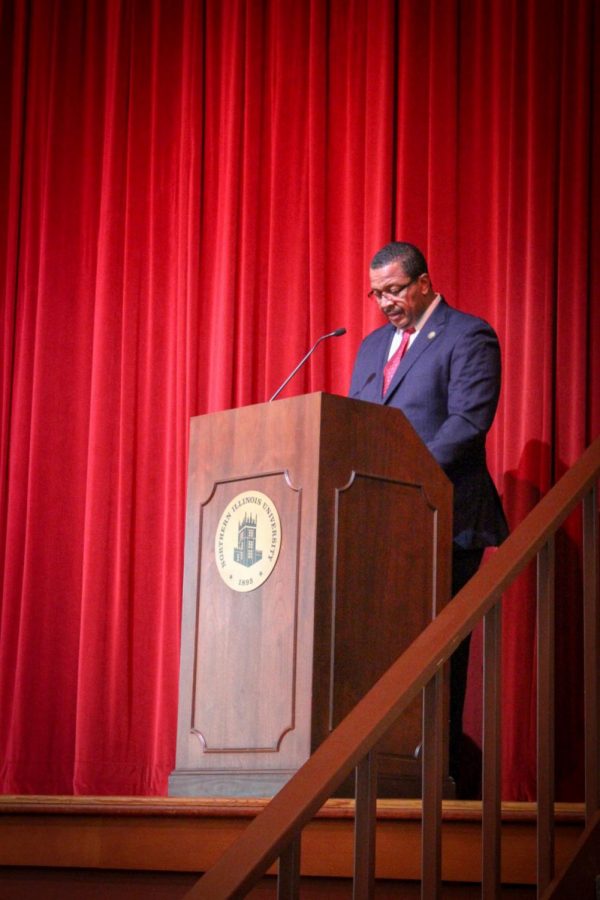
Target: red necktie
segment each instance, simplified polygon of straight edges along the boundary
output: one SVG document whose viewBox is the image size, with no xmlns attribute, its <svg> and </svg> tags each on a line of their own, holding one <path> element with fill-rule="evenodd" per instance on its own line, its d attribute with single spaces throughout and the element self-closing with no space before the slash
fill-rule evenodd
<svg viewBox="0 0 600 900">
<path fill-rule="evenodd" d="M 411 335 L 415 332 L 415 328 L 411 327 L 404 330 L 402 338 L 399 346 L 395 352 L 385 365 L 383 376 L 383 396 L 387 393 L 390 384 L 396 372 L 400 362 L 407 351 Z"/>
</svg>

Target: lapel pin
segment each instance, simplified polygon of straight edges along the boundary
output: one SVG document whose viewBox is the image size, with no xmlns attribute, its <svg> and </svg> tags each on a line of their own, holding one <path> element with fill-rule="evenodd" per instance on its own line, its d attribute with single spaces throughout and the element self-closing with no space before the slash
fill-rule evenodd
<svg viewBox="0 0 600 900">
<path fill-rule="evenodd" d="M 431 340 L 436 336 L 436 332 L 434 331 L 430 331 L 427 336 L 428 339 Z"/>
</svg>

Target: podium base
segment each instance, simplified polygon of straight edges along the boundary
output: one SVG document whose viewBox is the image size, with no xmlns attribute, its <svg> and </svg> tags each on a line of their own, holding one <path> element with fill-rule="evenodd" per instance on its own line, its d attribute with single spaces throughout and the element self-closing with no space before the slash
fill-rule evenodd
<svg viewBox="0 0 600 900">
<path fill-rule="evenodd" d="M 241 771 L 237 772 L 213 770 L 198 770 L 194 771 L 175 771 L 170 775 L 168 785 L 168 796 L 175 797 L 272 798 L 293 776 L 295 771 Z M 378 779 L 377 796 L 381 799 L 419 799 L 421 795 L 421 773 L 410 774 L 401 772 L 385 771 L 379 773 Z M 333 796 L 339 798 L 354 798 L 355 792 L 353 773 L 338 787 Z M 443 780 L 442 791 L 443 799 L 455 799 L 456 789 L 453 779 L 447 776 Z"/>
</svg>

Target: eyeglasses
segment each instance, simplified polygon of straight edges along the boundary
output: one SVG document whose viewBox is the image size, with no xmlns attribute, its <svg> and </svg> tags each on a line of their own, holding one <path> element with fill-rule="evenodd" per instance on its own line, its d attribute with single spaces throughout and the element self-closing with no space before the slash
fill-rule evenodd
<svg viewBox="0 0 600 900">
<path fill-rule="evenodd" d="M 383 290 L 375 289 L 370 290 L 367 295 L 369 297 L 374 297 L 379 301 L 385 296 L 393 300 L 398 298 L 405 294 L 409 287 L 418 280 L 419 275 L 417 278 L 413 278 L 408 283 L 401 285 L 394 284 Z"/>
</svg>

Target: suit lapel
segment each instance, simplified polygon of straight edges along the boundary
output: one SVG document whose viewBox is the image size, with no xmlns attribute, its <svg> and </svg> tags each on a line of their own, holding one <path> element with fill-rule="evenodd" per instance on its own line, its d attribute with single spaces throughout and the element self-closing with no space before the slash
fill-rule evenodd
<svg viewBox="0 0 600 900">
<path fill-rule="evenodd" d="M 384 403 L 388 402 L 408 372 L 420 357 L 424 353 L 432 347 L 440 337 L 446 324 L 449 309 L 443 298 L 434 311 L 400 363 L 384 399 Z M 381 389 L 382 379 L 380 379 L 380 391 Z"/>
</svg>

